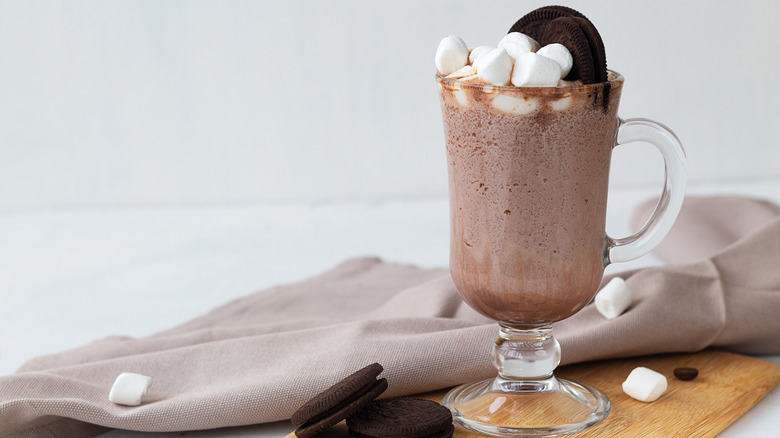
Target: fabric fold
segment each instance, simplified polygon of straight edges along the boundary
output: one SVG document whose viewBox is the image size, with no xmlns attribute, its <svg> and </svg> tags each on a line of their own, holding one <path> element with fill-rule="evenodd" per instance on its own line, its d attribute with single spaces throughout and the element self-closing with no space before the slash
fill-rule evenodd
<svg viewBox="0 0 780 438">
<path fill-rule="evenodd" d="M 16 374 L 0 377 L 0 436 L 18 438 L 45 436 L 88 437 L 104 432 L 106 427 L 146 431 L 182 431 L 253 424 L 287 419 L 298 406 L 333 382 L 370 362 L 381 362 L 390 385 L 385 397 L 436 390 L 496 374 L 488 353 L 497 334 L 497 323 L 476 313 L 460 300 L 447 270 L 386 263 L 376 258 L 352 259 L 319 276 L 294 284 L 276 287 L 231 302 L 189 322 L 143 339 L 112 336 L 69 351 L 30 360 Z M 780 207 L 765 202 L 731 197 L 688 199 L 673 230 L 657 251 L 671 265 L 619 273 L 636 294 L 632 306 L 620 317 L 606 321 L 591 304 L 571 318 L 553 324 L 563 352 L 562 364 L 601 359 L 668 352 L 694 352 L 711 346 L 752 354 L 780 354 L 780 248 Z M 121 407 L 108 402 L 107 393 L 120 372 L 136 372 L 154 377 L 151 389 L 140 407 Z M 649 202 L 637 209 L 634 226 L 647 217 L 655 203 Z"/>
</svg>

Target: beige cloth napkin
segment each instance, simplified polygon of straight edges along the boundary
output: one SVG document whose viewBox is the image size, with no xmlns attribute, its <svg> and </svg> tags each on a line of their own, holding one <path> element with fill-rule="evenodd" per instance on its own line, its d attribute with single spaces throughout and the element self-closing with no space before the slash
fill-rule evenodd
<svg viewBox="0 0 780 438">
<path fill-rule="evenodd" d="M 385 396 L 423 392 L 491 376 L 496 373 L 487 355 L 498 330 L 495 323 L 476 314 L 459 299 L 447 271 L 386 263 L 372 257 L 350 260 L 313 279 L 260 292 L 232 302 L 190 322 L 147 338 L 110 337 L 77 349 L 31 360 L 14 375 L 0 377 L 0 436 L 13 438 L 49 436 L 63 438 L 93 436 L 107 430 L 101 426 L 144 431 L 183 431 L 284 420 L 308 398 L 350 372 L 372 362 L 382 362 L 390 386 Z M 621 273 L 635 292 L 634 305 L 615 320 L 604 320 L 592 305 L 568 319 L 555 324 L 555 332 L 562 346 L 563 363 L 664 352 L 696 351 L 712 345 L 746 353 L 780 353 L 780 208 L 771 204 L 738 198 L 688 199 L 674 229 L 657 252 L 676 265 Z M 116 376 L 123 371 L 152 375 L 153 385 L 140 407 L 121 407 L 108 402 L 107 394 Z M 648 217 L 652 204 L 641 206 L 636 217 Z"/>
</svg>

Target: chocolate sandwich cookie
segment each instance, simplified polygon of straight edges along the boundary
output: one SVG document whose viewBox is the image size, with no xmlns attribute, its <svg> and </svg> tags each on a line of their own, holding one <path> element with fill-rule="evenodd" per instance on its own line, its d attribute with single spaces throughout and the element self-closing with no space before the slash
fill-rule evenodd
<svg viewBox="0 0 780 438">
<path fill-rule="evenodd" d="M 299 438 L 310 438 L 354 414 L 365 407 L 387 389 L 387 379 L 375 379 L 384 369 L 379 363 L 374 363 L 350 375 L 314 397 L 298 409 L 291 417 L 292 424 L 299 427 L 295 430 L 295 435 Z"/>
<path fill-rule="evenodd" d="M 589 44 L 593 60 L 595 77 L 595 82 L 598 83 L 607 81 L 607 64 L 604 43 L 599 33 L 595 27 L 587 18 L 581 17 L 576 17 L 572 18 L 580 25 L 580 28 L 587 39 Z"/>
<path fill-rule="evenodd" d="M 347 424 L 351 435 L 357 438 L 450 438 L 454 431 L 451 412 L 440 404 L 433 401 L 412 398 L 401 397 L 374 401 L 355 415 L 347 419 Z"/>
<path fill-rule="evenodd" d="M 565 79 L 570 80 L 581 79 L 584 84 L 588 84 L 596 82 L 596 76 L 594 62 L 590 45 L 587 38 L 576 19 L 572 17 L 563 17 L 550 21 L 545 27 L 540 42 L 541 45 L 546 45 L 554 43 L 559 43 L 565 46 L 571 54 L 573 59 L 573 65 L 571 70 Z"/>
<path fill-rule="evenodd" d="M 582 80 L 584 84 L 607 82 L 607 66 L 605 48 L 603 41 L 598 31 L 591 21 L 581 13 L 571 8 L 560 6 L 546 6 L 532 11 L 521 18 L 510 28 L 510 32 L 521 32 L 533 38 L 543 46 L 552 43 L 560 43 L 567 47 L 574 60 L 574 66 L 565 79 L 570 80 Z"/>
<path fill-rule="evenodd" d="M 514 23 L 508 32 L 519 32 L 529 36 L 537 41 L 540 41 L 541 36 L 547 23 L 555 19 L 563 17 L 578 17 L 587 19 L 584 15 L 574 9 L 563 6 L 545 6 L 532 11 L 522 17 Z"/>
</svg>

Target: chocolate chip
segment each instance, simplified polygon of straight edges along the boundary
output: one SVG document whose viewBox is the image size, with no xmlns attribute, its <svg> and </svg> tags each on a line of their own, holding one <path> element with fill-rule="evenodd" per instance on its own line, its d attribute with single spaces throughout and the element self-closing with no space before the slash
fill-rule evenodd
<svg viewBox="0 0 780 438">
<path fill-rule="evenodd" d="M 679 367 L 674 370 L 674 374 L 677 379 L 684 381 L 688 381 L 692 380 L 698 376 L 698 369 L 691 367 Z"/>
</svg>

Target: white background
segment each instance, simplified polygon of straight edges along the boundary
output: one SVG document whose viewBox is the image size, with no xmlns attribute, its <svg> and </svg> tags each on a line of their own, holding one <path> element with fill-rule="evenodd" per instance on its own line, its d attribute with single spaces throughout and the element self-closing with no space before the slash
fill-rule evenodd
<svg viewBox="0 0 780 438">
<path fill-rule="evenodd" d="M 446 194 L 442 129 L 434 79 L 433 53 L 441 37 L 456 33 L 472 46 L 496 43 L 516 19 L 544 1 L 286 1 L 30 1 L 0 2 L 0 210 L 34 207 L 153 203 L 406 198 Z M 622 117 L 649 117 L 675 129 L 688 151 L 692 183 L 780 177 L 780 153 L 775 136 L 780 104 L 780 49 L 780 4 L 775 1 L 697 1 L 655 0 L 564 2 L 591 17 L 605 41 L 609 66 L 627 76 L 621 111 Z M 660 163 L 650 148 L 637 147 L 635 151 L 618 153 L 613 183 L 624 186 L 660 180 Z"/>
</svg>

